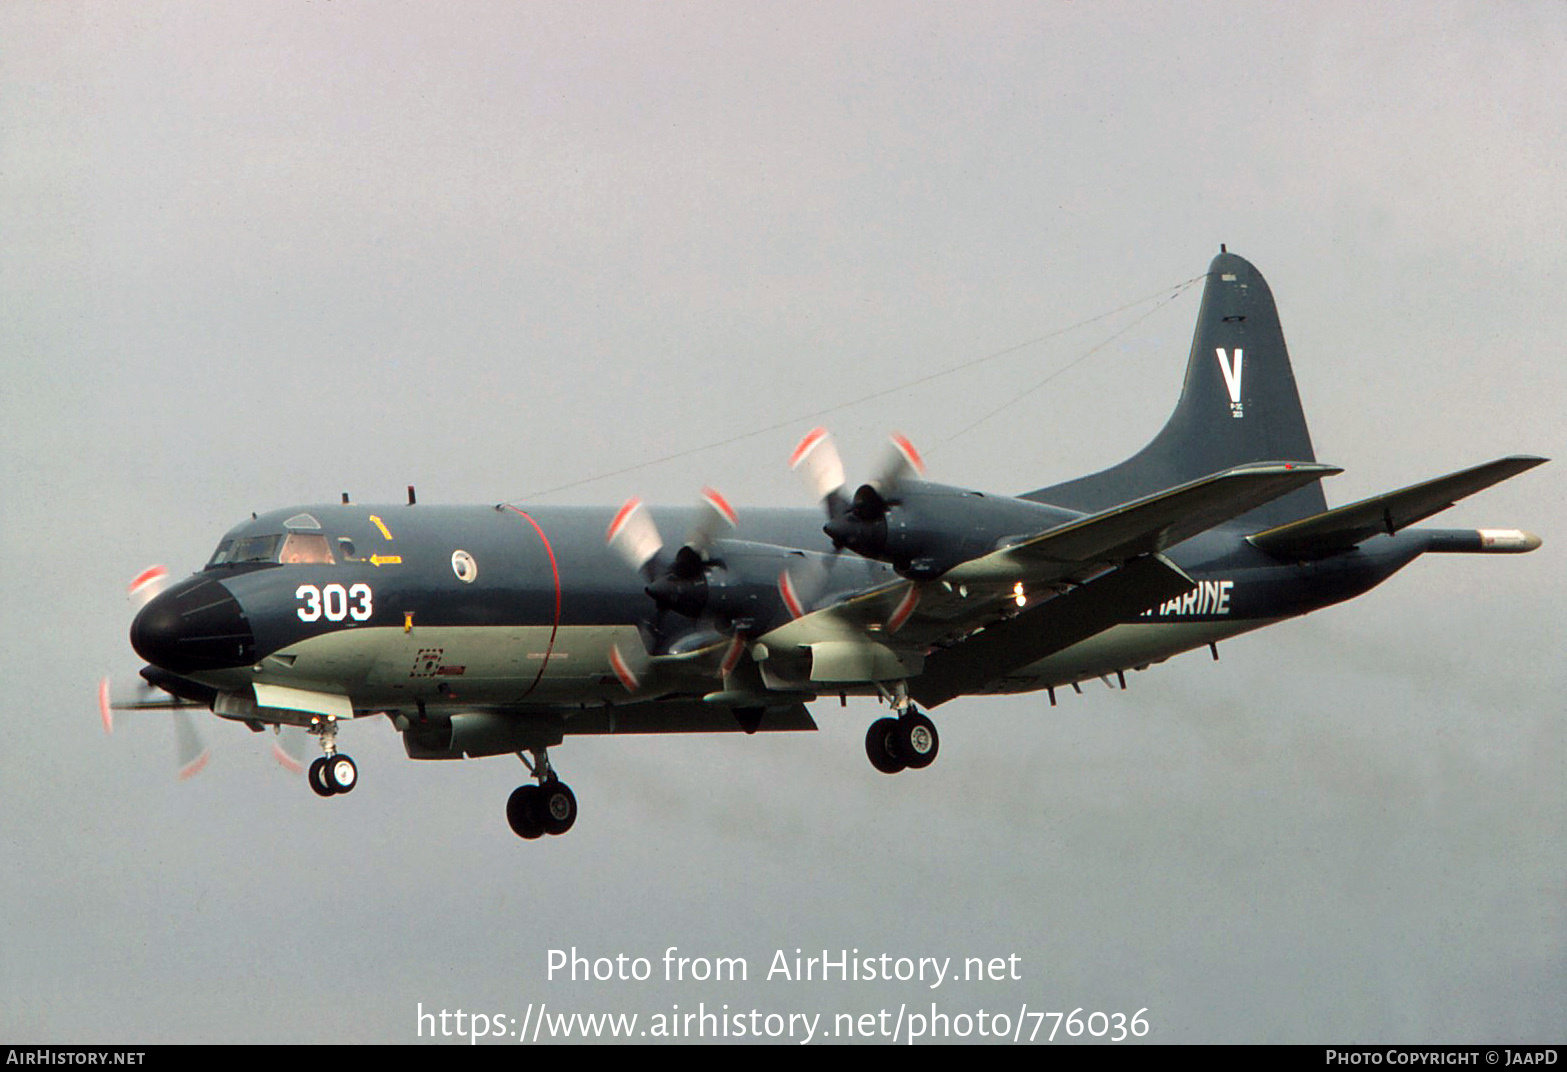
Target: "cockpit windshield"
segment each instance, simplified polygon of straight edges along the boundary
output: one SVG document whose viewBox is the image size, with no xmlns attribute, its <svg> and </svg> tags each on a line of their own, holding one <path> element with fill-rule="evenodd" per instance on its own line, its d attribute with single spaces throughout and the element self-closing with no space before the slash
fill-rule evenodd
<svg viewBox="0 0 1567 1072">
<path fill-rule="evenodd" d="M 282 534 L 223 539 L 208 564 L 209 568 L 217 566 L 278 561 L 278 553 L 284 541 Z"/>
<path fill-rule="evenodd" d="M 319 533 L 292 532 L 287 534 L 275 534 L 225 538 L 220 544 L 207 565 L 209 569 L 221 566 L 266 563 L 333 565 L 335 560 L 327 538 Z"/>
</svg>

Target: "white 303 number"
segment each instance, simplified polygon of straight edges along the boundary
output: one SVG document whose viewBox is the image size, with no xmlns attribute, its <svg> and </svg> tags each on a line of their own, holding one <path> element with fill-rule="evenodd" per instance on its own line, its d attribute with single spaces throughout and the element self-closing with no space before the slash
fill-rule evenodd
<svg viewBox="0 0 1567 1072">
<path fill-rule="evenodd" d="M 329 621 L 341 621 L 348 617 L 358 621 L 366 621 L 371 617 L 373 609 L 373 592 L 368 584 L 358 583 L 346 589 L 341 584 L 330 584 L 322 588 L 312 585 L 301 585 L 296 590 L 295 597 L 304 603 L 296 610 L 301 621 L 314 622 L 324 617 Z"/>
</svg>

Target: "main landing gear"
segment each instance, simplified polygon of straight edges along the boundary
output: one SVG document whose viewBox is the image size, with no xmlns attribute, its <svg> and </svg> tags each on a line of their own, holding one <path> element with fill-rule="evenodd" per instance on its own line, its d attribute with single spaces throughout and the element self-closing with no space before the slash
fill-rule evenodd
<svg viewBox="0 0 1567 1072">
<path fill-rule="evenodd" d="M 316 719 L 308 730 L 318 737 L 325 754 L 313 761 L 308 769 L 308 780 L 311 787 L 318 795 L 325 797 L 350 792 L 357 783 L 357 767 L 349 756 L 336 752 L 337 723 L 335 718 Z"/>
<path fill-rule="evenodd" d="M 898 716 L 881 718 L 870 725 L 866 738 L 866 752 L 873 767 L 882 773 L 894 774 L 906 769 L 923 769 L 935 761 L 939 748 L 939 735 L 932 721 L 919 711 L 902 691 L 895 700 L 901 711 Z"/>
<path fill-rule="evenodd" d="M 522 752 L 517 753 L 539 784 L 521 786 L 512 793 L 506 807 L 507 820 L 514 833 L 528 841 L 547 835 L 562 835 L 571 828 L 577 816 L 577 801 L 571 789 L 560 780 L 550 765 L 545 748 L 527 750 L 533 757 L 532 761 Z"/>
</svg>

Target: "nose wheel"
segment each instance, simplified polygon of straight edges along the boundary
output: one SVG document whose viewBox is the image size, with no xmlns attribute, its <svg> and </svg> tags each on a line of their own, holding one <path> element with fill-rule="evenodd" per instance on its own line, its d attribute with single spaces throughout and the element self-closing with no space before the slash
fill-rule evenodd
<svg viewBox="0 0 1567 1072">
<path fill-rule="evenodd" d="M 900 716 L 880 718 L 870 726 L 866 738 L 866 750 L 868 758 L 875 769 L 886 774 L 895 774 L 907 769 L 922 769 L 933 763 L 939 750 L 939 735 L 932 721 L 910 704 Z"/>
<path fill-rule="evenodd" d="M 308 769 L 308 781 L 313 791 L 324 798 L 349 792 L 357 785 L 357 767 L 351 757 L 336 752 L 336 720 L 332 718 L 315 721 L 308 731 L 318 736 L 325 754 L 313 761 Z"/>
<path fill-rule="evenodd" d="M 546 749 L 534 749 L 532 762 L 523 752 L 517 753 L 539 783 L 522 785 L 511 794 L 506 807 L 507 821 L 514 833 L 525 840 L 534 840 L 545 835 L 562 835 L 574 825 L 577 815 L 577 801 L 571 789 L 559 779 L 549 764 Z"/>
<path fill-rule="evenodd" d="M 309 767 L 308 779 L 312 789 L 319 795 L 324 797 L 350 792 L 357 783 L 357 766 L 351 758 L 342 754 L 318 757 Z"/>
</svg>

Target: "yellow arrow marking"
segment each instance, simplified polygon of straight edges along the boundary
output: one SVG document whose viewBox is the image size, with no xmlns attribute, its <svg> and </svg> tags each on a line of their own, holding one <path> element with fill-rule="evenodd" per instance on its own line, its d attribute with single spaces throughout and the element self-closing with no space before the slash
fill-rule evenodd
<svg viewBox="0 0 1567 1072">
<path fill-rule="evenodd" d="M 378 567 L 384 564 L 401 564 L 402 560 L 400 556 L 385 556 L 373 555 L 367 560 L 372 564 Z"/>
<path fill-rule="evenodd" d="M 391 541 L 393 538 L 380 517 L 375 515 L 370 515 L 369 520 L 374 523 L 386 540 Z"/>
</svg>

